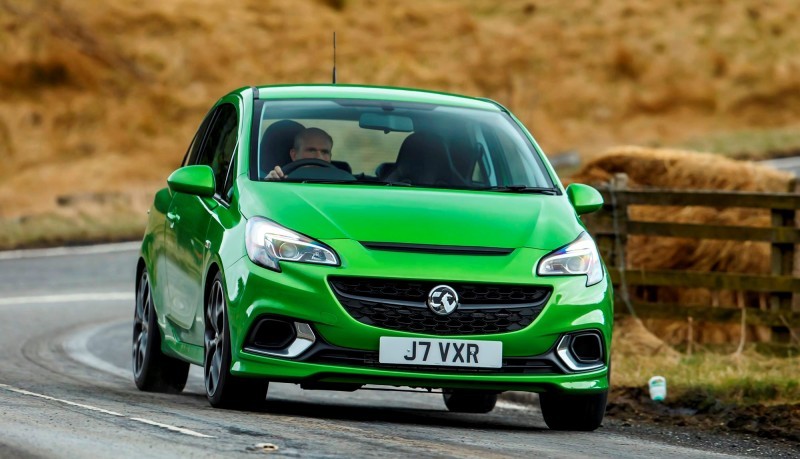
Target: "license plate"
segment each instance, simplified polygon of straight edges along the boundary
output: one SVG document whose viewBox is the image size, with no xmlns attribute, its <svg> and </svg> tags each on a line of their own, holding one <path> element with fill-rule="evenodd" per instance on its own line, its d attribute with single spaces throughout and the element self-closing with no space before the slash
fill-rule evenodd
<svg viewBox="0 0 800 459">
<path fill-rule="evenodd" d="M 482 341 L 439 339 L 425 339 L 390 337 L 380 337 L 379 363 L 418 365 L 488 368 L 500 368 L 502 364 L 502 341 Z"/>
</svg>

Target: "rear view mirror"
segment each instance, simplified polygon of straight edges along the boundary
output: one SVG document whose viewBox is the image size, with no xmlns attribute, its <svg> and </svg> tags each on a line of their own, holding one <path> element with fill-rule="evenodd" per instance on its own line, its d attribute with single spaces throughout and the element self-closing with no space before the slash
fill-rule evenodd
<svg viewBox="0 0 800 459">
<path fill-rule="evenodd" d="M 191 166 L 186 166 L 176 170 L 168 177 L 167 181 L 170 189 L 174 192 L 178 192 L 195 195 L 202 197 L 212 197 L 215 193 L 215 179 L 213 171 L 209 166 L 203 165 L 195 165 Z"/>
<path fill-rule="evenodd" d="M 364 113 L 360 116 L 359 123 L 359 127 L 366 129 L 381 130 L 386 133 L 391 132 L 413 132 L 414 128 L 412 119 L 405 116 L 381 113 Z"/>
<path fill-rule="evenodd" d="M 600 193 L 595 189 L 588 185 L 573 183 L 566 188 L 566 192 L 569 200 L 578 215 L 580 215 L 594 212 L 598 210 L 602 207 L 604 202 Z"/>
</svg>

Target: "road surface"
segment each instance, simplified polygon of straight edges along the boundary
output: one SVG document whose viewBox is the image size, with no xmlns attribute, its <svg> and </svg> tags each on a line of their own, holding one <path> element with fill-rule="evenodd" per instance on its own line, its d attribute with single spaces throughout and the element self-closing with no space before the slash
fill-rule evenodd
<svg viewBox="0 0 800 459">
<path fill-rule="evenodd" d="M 719 457 L 731 452 L 748 453 L 737 441 L 724 438 L 706 440 L 699 450 L 665 434 L 664 441 L 609 423 L 594 433 L 568 433 L 548 431 L 537 408 L 503 402 L 489 415 L 448 414 L 439 394 L 372 391 L 349 393 L 302 390 L 291 384 L 272 384 L 265 412 L 246 412 L 211 409 L 204 396 L 200 369 L 194 366 L 185 392 L 179 396 L 138 392 L 130 376 L 130 344 L 136 243 L 82 248 L 0 253 L 0 457 L 252 457 L 263 454 L 279 457 L 616 457 Z M 763 446 L 755 452 L 762 455 L 787 454 Z"/>
</svg>

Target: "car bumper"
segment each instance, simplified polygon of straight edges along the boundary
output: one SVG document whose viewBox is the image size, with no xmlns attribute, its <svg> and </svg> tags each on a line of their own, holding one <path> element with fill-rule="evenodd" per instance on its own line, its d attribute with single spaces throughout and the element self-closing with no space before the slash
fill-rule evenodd
<svg viewBox="0 0 800 459">
<path fill-rule="evenodd" d="M 613 315 L 611 287 L 607 277 L 597 285 L 586 287 L 586 276 L 536 277 L 533 272 L 537 262 L 547 251 L 523 248 L 505 256 L 474 256 L 408 253 L 368 250 L 353 240 L 326 241 L 343 259 L 341 267 L 282 262 L 280 273 L 261 268 L 245 257 L 225 269 L 225 281 L 228 294 L 232 344 L 232 374 L 263 377 L 273 381 L 369 384 L 496 390 L 595 392 L 607 389 L 607 370 Z M 362 362 L 343 364 L 313 362 L 308 356 L 322 343 L 333 348 L 378 355 L 380 337 L 442 338 L 446 336 L 385 329 L 362 323 L 352 317 L 337 299 L 328 280 L 330 276 L 344 276 L 398 279 L 422 279 L 446 282 L 466 282 L 508 284 L 530 284 L 550 287 L 552 291 L 543 309 L 530 325 L 520 330 L 502 333 L 447 336 L 453 339 L 499 341 L 503 342 L 503 358 L 553 362 L 550 370 L 540 368 L 534 371 L 480 370 L 471 369 L 402 367 L 383 365 L 368 357 Z M 318 340 L 307 351 L 291 358 L 264 355 L 244 349 L 247 336 L 256 321 L 266 316 L 278 317 L 308 325 Z M 556 347 L 566 334 L 590 330 L 600 335 L 604 357 L 599 368 L 583 371 L 570 369 L 557 355 Z"/>
</svg>

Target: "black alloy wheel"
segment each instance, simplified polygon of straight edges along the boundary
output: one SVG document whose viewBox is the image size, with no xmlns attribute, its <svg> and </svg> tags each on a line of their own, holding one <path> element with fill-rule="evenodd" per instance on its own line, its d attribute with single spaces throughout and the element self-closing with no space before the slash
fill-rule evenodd
<svg viewBox="0 0 800 459">
<path fill-rule="evenodd" d="M 213 281 L 205 306 L 204 361 L 204 381 L 207 397 L 211 405 L 218 408 L 251 409 L 261 409 L 265 403 L 268 389 L 268 381 L 256 378 L 244 378 L 230 374 L 231 360 L 231 342 L 227 308 L 221 274 L 217 273 Z"/>
<path fill-rule="evenodd" d="M 156 312 L 154 307 L 150 282 L 146 267 L 140 274 L 136 295 L 132 343 L 132 369 L 136 386 L 143 391 L 174 393 L 180 393 L 184 388 L 188 377 L 189 363 L 173 358 L 162 353 L 160 331 L 157 324 Z"/>
</svg>

